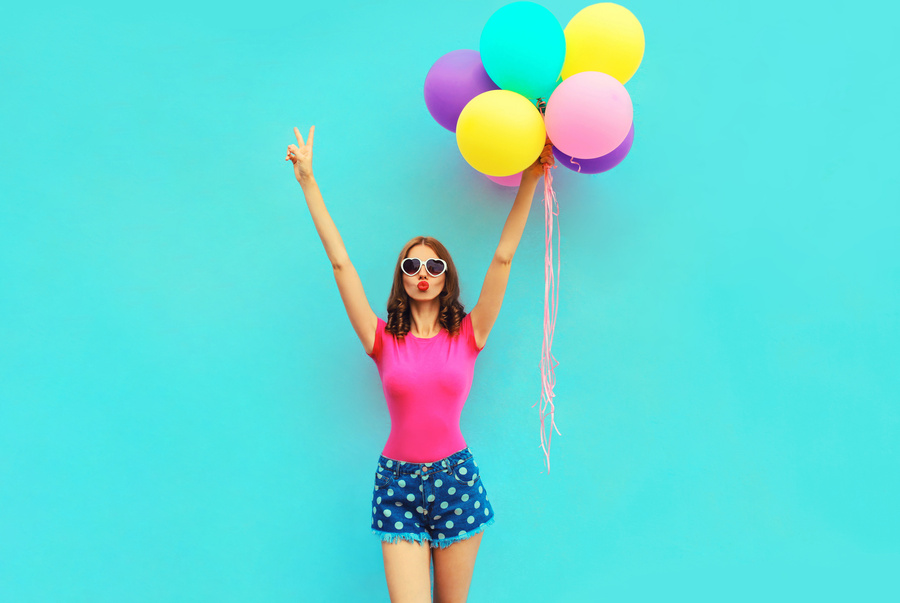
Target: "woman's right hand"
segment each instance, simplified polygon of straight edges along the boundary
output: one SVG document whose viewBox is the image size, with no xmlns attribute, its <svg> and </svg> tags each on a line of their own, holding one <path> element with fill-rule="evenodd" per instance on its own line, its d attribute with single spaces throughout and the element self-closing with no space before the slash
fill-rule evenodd
<svg viewBox="0 0 900 603">
<path fill-rule="evenodd" d="M 312 126 L 309 131 L 308 142 L 305 143 L 299 129 L 295 127 L 294 132 L 296 136 L 298 145 L 290 144 L 287 149 L 286 161 L 292 161 L 296 179 L 301 184 L 313 178 L 312 163 L 312 154 L 315 126 Z"/>
</svg>

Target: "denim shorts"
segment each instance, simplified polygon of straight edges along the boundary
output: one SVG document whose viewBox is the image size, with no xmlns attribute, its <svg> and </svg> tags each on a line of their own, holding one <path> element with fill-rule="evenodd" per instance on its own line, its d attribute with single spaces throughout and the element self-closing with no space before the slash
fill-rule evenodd
<svg viewBox="0 0 900 603">
<path fill-rule="evenodd" d="M 443 548 L 481 532 L 494 522 L 493 510 L 470 449 L 466 448 L 444 459 L 427 463 L 403 462 L 381 456 L 376 473 L 373 497 L 372 531 L 384 542 L 403 540 L 414 542 L 428 541 L 431 547 Z"/>
</svg>

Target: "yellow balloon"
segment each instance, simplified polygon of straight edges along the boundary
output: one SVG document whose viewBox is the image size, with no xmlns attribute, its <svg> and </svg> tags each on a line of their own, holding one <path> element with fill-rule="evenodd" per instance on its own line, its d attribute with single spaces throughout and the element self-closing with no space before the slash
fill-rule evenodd
<svg viewBox="0 0 900 603">
<path fill-rule="evenodd" d="M 632 77 L 641 63 L 645 46 L 644 32 L 638 20 L 628 9 L 613 3 L 599 3 L 584 8 L 572 18 L 564 30 L 566 41 L 566 57 L 561 76 L 564 80 L 573 74 L 585 71 L 598 71 L 611 75 L 624 84 Z"/>
<path fill-rule="evenodd" d="M 541 154 L 546 138 L 543 117 L 535 106 L 521 94 L 505 90 L 492 90 L 476 96 L 464 107 L 458 119 L 456 130 L 457 144 L 464 158 L 473 168 L 487 175 L 498 177 L 511 175 L 522 171 L 531 165 Z"/>
</svg>

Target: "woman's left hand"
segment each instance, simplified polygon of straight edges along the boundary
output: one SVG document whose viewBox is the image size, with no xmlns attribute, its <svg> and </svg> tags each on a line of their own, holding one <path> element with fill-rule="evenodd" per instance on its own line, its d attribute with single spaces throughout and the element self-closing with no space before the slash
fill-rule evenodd
<svg viewBox="0 0 900 603">
<path fill-rule="evenodd" d="M 544 173 L 544 166 L 547 165 L 551 167 L 555 166 L 555 159 L 552 152 L 552 145 L 548 137 L 540 156 L 536 159 L 534 163 L 523 172 L 523 176 L 526 175 L 536 178 L 540 178 Z"/>
</svg>

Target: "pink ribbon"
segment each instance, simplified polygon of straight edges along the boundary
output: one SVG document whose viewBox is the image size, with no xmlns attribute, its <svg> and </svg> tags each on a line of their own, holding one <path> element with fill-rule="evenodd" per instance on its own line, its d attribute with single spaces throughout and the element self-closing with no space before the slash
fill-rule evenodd
<svg viewBox="0 0 900 603">
<path fill-rule="evenodd" d="M 550 469 L 550 448 L 553 431 L 561 435 L 555 423 L 554 414 L 554 401 L 555 369 L 558 364 L 551 351 L 557 314 L 558 290 L 558 278 L 560 265 L 559 242 L 559 226 L 557 220 L 556 229 L 557 234 L 556 249 L 556 265 L 554 273 L 554 256 L 553 245 L 554 217 L 558 217 L 558 202 L 552 186 L 551 166 L 544 164 L 545 251 L 545 278 L 542 355 L 540 364 L 542 385 L 540 401 L 541 443 L 544 452 L 548 474 Z M 546 424 L 547 413 L 550 417 L 550 427 L 548 431 Z"/>
</svg>

